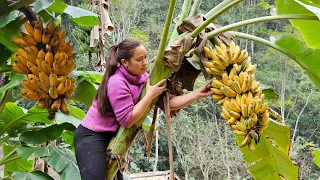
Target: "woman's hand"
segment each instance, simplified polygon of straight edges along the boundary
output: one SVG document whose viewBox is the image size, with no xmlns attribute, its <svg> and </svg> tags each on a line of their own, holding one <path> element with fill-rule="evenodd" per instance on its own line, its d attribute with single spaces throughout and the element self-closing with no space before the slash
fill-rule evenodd
<svg viewBox="0 0 320 180">
<path fill-rule="evenodd" d="M 195 91 L 197 98 L 202 98 L 207 97 L 212 95 L 214 93 L 209 89 L 211 88 L 210 84 L 211 82 L 212 81 L 208 82 L 203 86 Z"/>
<path fill-rule="evenodd" d="M 148 77 L 146 88 L 146 96 L 150 98 L 151 100 L 159 96 L 166 88 L 166 79 L 164 79 L 160 81 L 156 84 L 152 86 L 150 84 L 150 80 Z"/>
</svg>

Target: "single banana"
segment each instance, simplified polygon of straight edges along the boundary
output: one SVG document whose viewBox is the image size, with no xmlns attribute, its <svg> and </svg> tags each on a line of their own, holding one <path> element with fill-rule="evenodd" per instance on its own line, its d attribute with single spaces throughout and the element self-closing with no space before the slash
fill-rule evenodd
<svg viewBox="0 0 320 180">
<path fill-rule="evenodd" d="M 55 86 L 51 86 L 49 89 L 49 96 L 53 99 L 57 99 L 58 97 L 57 88 Z"/>
<path fill-rule="evenodd" d="M 237 58 L 238 58 L 241 52 L 241 50 L 239 46 L 236 46 L 234 52 L 232 59 L 232 62 L 235 63 Z"/>
<path fill-rule="evenodd" d="M 213 94 L 212 97 L 212 98 L 216 100 L 220 100 L 224 98 L 226 96 L 222 95 L 217 95 Z"/>
<path fill-rule="evenodd" d="M 58 87 L 57 86 L 59 85 L 59 81 L 57 75 L 53 73 L 51 73 L 49 77 L 49 82 L 50 86 Z"/>
<path fill-rule="evenodd" d="M 56 99 L 51 106 L 51 109 L 54 111 L 58 111 L 56 110 L 60 109 L 61 103 L 61 99 L 59 98 L 60 99 Z"/>
<path fill-rule="evenodd" d="M 25 22 L 24 25 L 26 30 L 29 34 L 29 35 L 33 37 L 34 33 L 34 29 L 32 25 L 28 22 Z"/>
<path fill-rule="evenodd" d="M 64 93 L 66 99 L 71 99 L 76 87 L 74 83 L 71 83 L 69 90 Z"/>
<path fill-rule="evenodd" d="M 233 130 L 234 134 L 238 136 L 245 136 L 246 134 L 247 133 L 237 130 Z"/>
<path fill-rule="evenodd" d="M 11 41 L 13 43 L 19 47 L 24 48 L 22 47 L 27 47 L 28 45 L 29 44 L 22 39 L 23 38 L 13 37 Z"/>
<path fill-rule="evenodd" d="M 215 49 L 214 49 L 217 53 L 219 55 L 224 57 L 225 59 L 227 56 L 225 53 L 219 46 L 215 45 Z M 221 42 L 221 44 L 222 44 L 222 43 Z"/>
<path fill-rule="evenodd" d="M 70 114 L 70 110 L 67 103 L 65 99 L 61 99 L 61 102 L 60 111 L 65 114 Z"/>
<path fill-rule="evenodd" d="M 49 92 L 50 84 L 48 75 L 42 71 L 40 71 L 39 74 L 39 80 L 40 78 L 39 84 L 41 89 L 47 93 Z"/>
<path fill-rule="evenodd" d="M 28 46 L 32 45 L 33 46 L 37 45 L 37 43 L 33 37 L 28 34 L 21 32 L 20 33 L 20 34 L 22 38 L 28 45 Z"/>
<path fill-rule="evenodd" d="M 66 90 L 66 82 L 60 82 L 60 83 L 57 88 L 57 93 L 60 95 L 64 94 Z"/>
<path fill-rule="evenodd" d="M 225 124 L 230 125 L 234 125 L 236 122 L 236 118 L 232 117 L 227 121 L 227 123 Z"/>
<path fill-rule="evenodd" d="M 37 43 L 41 43 L 42 39 L 43 24 L 40 18 L 36 21 L 34 28 L 34 35 L 33 35 L 35 40 L 36 40 Z"/>
</svg>

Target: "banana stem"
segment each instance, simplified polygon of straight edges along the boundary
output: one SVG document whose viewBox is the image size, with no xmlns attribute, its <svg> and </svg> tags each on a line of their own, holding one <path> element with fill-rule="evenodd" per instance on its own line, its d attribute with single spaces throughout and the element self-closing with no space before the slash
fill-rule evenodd
<svg viewBox="0 0 320 180">
<path fill-rule="evenodd" d="M 215 13 L 216 12 L 220 10 L 227 5 L 233 1 L 234 0 L 225 0 L 223 1 L 212 9 L 206 14 L 203 16 L 206 18 L 208 18 L 214 15 Z"/>
<path fill-rule="evenodd" d="M 10 160 L 9 157 L 13 155 L 13 154 L 18 150 L 14 149 L 12 151 L 8 153 L 5 157 L 0 160 L 0 166 L 4 164 Z"/>
<path fill-rule="evenodd" d="M 302 15 L 292 14 L 285 14 L 283 15 L 267 16 L 256 18 L 238 22 L 233 24 L 228 25 L 215 30 L 207 34 L 209 39 L 217 35 L 230 30 L 238 28 L 244 26 L 258 23 L 271 21 L 275 20 L 292 19 L 298 19 L 311 20 L 315 20 L 319 21 L 319 19 L 315 16 Z"/>
<path fill-rule="evenodd" d="M 194 16 L 197 15 L 199 8 L 201 4 L 202 0 L 195 0 L 193 4 L 192 8 L 188 17 L 189 17 L 189 18 Z"/>
<path fill-rule="evenodd" d="M 13 2 L 13 3 L 9 5 L 7 11 L 3 12 L 5 13 L 0 14 L 1 17 L 6 15 L 13 11 L 18 9 L 24 6 L 27 6 L 31 4 L 37 0 L 21 0 L 19 1 Z"/>
<path fill-rule="evenodd" d="M 244 33 L 232 31 L 229 32 L 231 33 L 237 37 L 238 37 L 254 41 L 268 46 L 275 49 L 291 58 L 316 79 L 320 82 L 320 77 L 319 77 L 302 62 L 297 59 L 297 57 L 285 49 L 267 40 L 263 39 L 259 37 Z"/>
<path fill-rule="evenodd" d="M 179 20 L 176 24 L 170 39 L 169 42 L 167 46 L 171 45 L 174 41 L 178 39 L 179 35 L 177 31 L 178 24 L 179 26 L 188 16 L 189 10 L 190 12 L 191 4 L 192 0 L 184 0 L 183 6 L 182 7 L 181 14 Z"/>
<path fill-rule="evenodd" d="M 222 14 L 231 8 L 235 6 L 244 0 L 237 0 L 233 2 L 224 7 L 217 12 L 215 13 L 209 18 L 194 30 L 190 35 L 193 39 L 194 38 L 204 29 L 217 18 Z M 209 39 L 211 38 L 213 37 L 209 37 Z"/>
</svg>

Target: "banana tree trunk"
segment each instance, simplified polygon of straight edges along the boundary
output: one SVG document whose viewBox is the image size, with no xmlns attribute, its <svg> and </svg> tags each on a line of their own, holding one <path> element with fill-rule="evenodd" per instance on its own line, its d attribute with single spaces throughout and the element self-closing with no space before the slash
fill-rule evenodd
<svg viewBox="0 0 320 180">
<path fill-rule="evenodd" d="M 106 159 L 107 165 L 106 176 L 106 180 L 111 180 L 114 178 L 118 168 L 123 169 L 125 164 L 120 163 L 125 160 L 125 156 L 133 141 L 140 130 L 141 130 L 143 121 L 147 116 L 157 100 L 158 99 L 154 99 L 146 110 L 146 111 L 142 118 L 137 122 L 130 128 L 126 129 L 121 126 L 118 131 L 116 136 L 111 141 L 108 146 L 109 154 Z M 151 84 L 154 84 L 164 78 L 169 78 L 165 76 L 164 69 L 164 55 L 165 47 L 168 36 L 169 28 L 171 24 L 173 15 L 174 8 L 177 0 L 171 0 L 165 26 L 159 48 L 155 63 L 151 73 L 150 78 Z M 145 86 L 140 96 L 140 100 L 145 95 L 146 91 Z M 118 167 L 117 160 L 119 163 L 120 167 Z"/>
</svg>

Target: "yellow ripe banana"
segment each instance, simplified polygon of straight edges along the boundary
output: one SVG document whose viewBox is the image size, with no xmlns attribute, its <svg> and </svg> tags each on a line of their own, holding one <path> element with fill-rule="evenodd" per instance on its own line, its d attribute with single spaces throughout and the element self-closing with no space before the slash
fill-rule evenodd
<svg viewBox="0 0 320 180">
<path fill-rule="evenodd" d="M 53 47 L 54 46 L 58 45 L 59 41 L 59 37 L 60 36 L 53 34 L 48 44 Z"/>
<path fill-rule="evenodd" d="M 220 47 L 216 45 L 215 44 L 215 49 L 214 49 L 217 53 L 217 54 L 226 58 L 227 57 L 227 53 L 226 55 L 225 52 L 220 48 L 222 47 Z"/>
<path fill-rule="evenodd" d="M 224 105 L 227 110 L 231 111 L 240 112 L 240 108 L 231 100 L 226 100 L 223 105 Z"/>
<path fill-rule="evenodd" d="M 254 106 L 252 102 L 251 100 L 251 102 L 248 106 L 248 115 L 251 116 L 255 116 L 252 114 L 256 114 L 254 112 Z"/>
<path fill-rule="evenodd" d="M 229 119 L 222 111 L 220 114 L 223 119 L 228 120 Z"/>
<path fill-rule="evenodd" d="M 218 105 L 222 105 L 224 103 L 225 99 L 224 97 L 223 99 L 219 100 L 216 104 Z"/>
<path fill-rule="evenodd" d="M 253 97 L 252 93 L 250 92 L 248 92 L 247 95 L 245 103 L 248 107 Z"/>
<path fill-rule="evenodd" d="M 66 81 L 66 77 L 65 76 L 61 76 L 59 79 L 59 83 L 64 82 Z"/>
<path fill-rule="evenodd" d="M 220 89 L 216 88 L 210 88 L 213 93 L 213 94 L 220 95 L 224 95 L 224 94 Z"/>
<path fill-rule="evenodd" d="M 218 57 L 218 53 L 217 55 L 216 51 L 213 51 L 211 56 L 213 61 L 217 62 L 222 65 L 226 67 L 229 65 L 229 64 L 227 59 L 222 57 L 223 56 Z"/>
<path fill-rule="evenodd" d="M 236 93 L 239 94 L 241 93 L 241 89 L 239 83 L 236 81 L 232 81 L 232 86 Z"/>
<path fill-rule="evenodd" d="M 260 88 L 260 82 L 258 81 L 254 81 L 252 85 L 251 92 L 253 92 L 258 89 L 259 86 Z"/>
<path fill-rule="evenodd" d="M 248 109 L 246 104 L 242 104 L 241 107 L 241 112 L 243 117 L 244 115 L 244 118 L 247 118 L 248 116 Z"/>
<path fill-rule="evenodd" d="M 18 48 L 17 52 L 16 53 L 20 56 L 25 59 L 28 59 L 27 53 L 26 53 L 25 49 L 21 48 Z"/>
<path fill-rule="evenodd" d="M 248 144 L 248 147 L 251 152 L 255 152 L 254 142 L 253 144 L 251 140 Z"/>
<path fill-rule="evenodd" d="M 56 59 L 53 63 L 52 73 L 53 71 L 53 73 L 58 75 L 60 72 L 61 62 L 57 60 Z"/>
<path fill-rule="evenodd" d="M 222 71 L 223 71 L 226 69 L 226 65 L 225 67 L 223 64 L 221 64 L 220 60 L 219 62 L 217 61 L 212 61 L 212 63 L 213 67 L 214 67 Z"/>
<path fill-rule="evenodd" d="M 226 66 L 226 67 L 229 66 L 229 62 L 228 61 L 225 57 L 218 54 L 215 56 L 218 58 L 219 62 L 220 62 Z"/>
<path fill-rule="evenodd" d="M 238 113 L 234 111 L 229 111 L 229 115 L 230 113 L 231 117 L 234 117 L 236 119 L 240 118 L 241 115 Z"/>
<path fill-rule="evenodd" d="M 235 63 L 236 63 L 236 60 L 239 56 L 241 52 L 241 50 L 239 46 L 236 46 L 234 52 L 232 59 L 232 62 Z"/>
<path fill-rule="evenodd" d="M 250 91 L 256 96 L 264 96 L 264 94 L 262 94 L 262 91 L 260 86 L 254 91 Z"/>
<path fill-rule="evenodd" d="M 69 90 L 64 93 L 66 99 L 71 99 L 76 87 L 74 83 L 71 83 Z"/>
<path fill-rule="evenodd" d="M 39 51 L 36 46 L 30 46 L 30 48 L 33 53 L 36 58 L 37 56 L 39 52 Z"/>
<path fill-rule="evenodd" d="M 59 84 L 59 80 L 56 74 L 52 73 L 51 73 L 49 77 L 49 82 L 50 86 L 52 86 L 57 87 Z"/>
<path fill-rule="evenodd" d="M 205 62 L 206 67 L 210 68 L 214 67 L 213 63 L 211 62 Z"/>
<path fill-rule="evenodd" d="M 46 54 L 42 48 L 38 53 L 37 58 L 41 59 L 45 59 L 45 54 Z"/>
<path fill-rule="evenodd" d="M 220 47 L 225 54 L 227 54 L 227 48 L 225 44 L 224 43 L 220 43 Z"/>
<path fill-rule="evenodd" d="M 241 87 L 239 82 L 240 82 L 239 76 L 237 75 L 236 74 L 233 78 L 233 80 L 238 82 L 239 86 Z"/>
<path fill-rule="evenodd" d="M 249 141 L 250 143 L 251 141 L 252 140 L 250 135 L 248 133 L 240 145 L 240 147 L 244 147 L 244 146 L 248 145 Z"/>
<path fill-rule="evenodd" d="M 247 56 L 247 51 L 246 50 L 242 50 L 239 56 L 235 61 L 235 63 L 240 64 L 238 65 L 242 64 L 242 63 L 245 59 Z"/>
<path fill-rule="evenodd" d="M 214 95 L 216 94 L 212 95 L 212 98 L 216 100 L 220 100 L 224 98 L 226 96 L 222 95 Z"/>
<path fill-rule="evenodd" d="M 67 60 L 65 59 L 61 61 L 60 69 L 60 73 L 58 74 L 65 76 L 66 76 L 65 73 L 67 72 L 65 72 L 67 68 Z"/>
<path fill-rule="evenodd" d="M 70 40 L 67 44 L 66 42 L 66 45 L 64 49 L 64 51 L 67 55 L 68 56 L 72 56 L 73 52 L 73 47 L 71 45 Z"/>
<path fill-rule="evenodd" d="M 60 82 L 60 83 L 57 88 L 57 93 L 60 95 L 64 94 L 66 90 L 67 86 L 66 87 L 66 82 Z"/>
<path fill-rule="evenodd" d="M 256 64 L 254 65 L 250 64 L 249 67 L 247 67 L 245 71 L 249 73 L 250 74 L 254 74 L 256 71 L 257 65 Z"/>
<path fill-rule="evenodd" d="M 39 88 L 36 92 L 37 95 L 41 98 L 48 98 L 49 97 L 48 93 L 47 93 L 44 91 L 40 89 Z"/>
<path fill-rule="evenodd" d="M 40 18 L 39 18 L 35 24 L 34 29 L 34 39 L 35 39 L 37 43 L 41 43 L 42 39 L 43 24 Z"/>
<path fill-rule="evenodd" d="M 27 47 L 28 45 L 29 44 L 22 39 L 23 38 L 13 37 L 11 41 L 13 43 L 18 46 L 24 48 L 22 47 Z"/>
<path fill-rule="evenodd" d="M 44 44 L 48 44 L 52 35 L 54 32 L 55 26 L 53 21 L 51 21 L 43 31 L 42 37 L 42 41 Z"/>
<path fill-rule="evenodd" d="M 66 91 L 64 92 L 67 92 L 70 88 L 72 83 L 70 79 L 68 77 L 66 80 Z"/>
<path fill-rule="evenodd" d="M 32 80 L 39 81 L 39 77 L 34 74 L 28 74 L 27 76 L 30 81 Z"/>
<path fill-rule="evenodd" d="M 236 45 L 235 44 L 233 41 L 231 41 L 230 46 L 231 55 L 233 55 L 235 50 Z"/>
<path fill-rule="evenodd" d="M 221 82 L 217 80 L 213 80 L 211 84 L 212 87 L 215 88 L 220 88 L 223 84 Z"/>
<path fill-rule="evenodd" d="M 233 67 L 230 71 L 229 76 L 230 79 L 233 79 L 236 74 L 236 68 Z"/>
<path fill-rule="evenodd" d="M 62 75 L 66 76 L 70 74 L 73 70 L 75 65 L 74 61 L 68 61 L 70 60 L 66 61 L 66 67 L 65 69 L 61 74 L 61 70 L 59 74 Z"/>
<path fill-rule="evenodd" d="M 232 98 L 232 100 L 231 98 L 229 102 L 232 107 L 231 110 L 236 112 L 239 113 L 241 112 L 241 104 L 239 107 L 238 105 L 235 98 Z"/>
<path fill-rule="evenodd" d="M 42 68 L 42 61 L 45 61 L 42 59 L 37 58 L 36 60 L 36 64 L 39 70 L 40 71 L 44 71 Z"/>
<path fill-rule="evenodd" d="M 51 86 L 49 89 L 49 96 L 53 99 L 57 99 L 58 97 L 57 88 L 55 86 Z"/>
<path fill-rule="evenodd" d="M 253 113 L 252 119 L 254 124 L 255 126 L 258 120 L 258 117 L 256 113 Z"/>
<path fill-rule="evenodd" d="M 230 125 L 234 125 L 236 122 L 236 118 L 232 117 L 228 120 L 227 119 L 227 123 L 225 124 Z"/>
<path fill-rule="evenodd" d="M 13 57 L 14 61 L 16 61 L 26 66 L 27 66 L 27 60 L 19 55 L 17 54 L 19 53 L 14 53 Z"/>
<path fill-rule="evenodd" d="M 249 82 L 248 78 L 246 78 L 243 82 L 241 88 L 241 92 L 244 93 L 247 91 Z"/>
<path fill-rule="evenodd" d="M 262 101 L 261 97 L 260 99 L 259 97 L 256 101 L 254 109 L 254 113 L 258 113 L 261 107 Z"/>
<path fill-rule="evenodd" d="M 55 111 L 58 111 L 56 110 L 60 109 L 61 103 L 61 99 L 56 99 L 51 106 L 51 109 Z"/>
<path fill-rule="evenodd" d="M 219 89 L 228 97 L 234 97 L 238 94 L 234 91 L 230 88 L 231 87 L 226 86 L 223 86 Z"/>
<path fill-rule="evenodd" d="M 245 92 L 243 95 L 242 93 L 241 100 L 241 105 L 244 104 L 246 104 L 247 94 Z"/>
<path fill-rule="evenodd" d="M 52 72 L 52 70 L 50 66 L 46 61 L 42 61 L 42 65 L 41 63 L 42 66 L 41 66 L 44 72 L 48 75 L 50 75 Z"/>
<path fill-rule="evenodd" d="M 25 74 L 31 73 L 30 72 L 29 68 L 22 64 L 23 63 L 15 62 L 13 65 L 14 71 L 16 69 L 17 70 L 16 72 L 20 73 Z M 20 70 L 18 70 L 18 69 L 22 70 L 19 72 L 17 72 Z"/>
<path fill-rule="evenodd" d="M 240 130 L 247 133 L 248 130 L 247 129 L 244 125 L 243 123 L 242 125 L 242 123 L 238 121 L 237 120 L 236 125 L 238 128 Z"/>
<path fill-rule="evenodd" d="M 29 100 L 38 101 L 40 98 L 37 94 L 28 89 L 21 89 L 20 92 L 22 96 Z"/>
<path fill-rule="evenodd" d="M 53 56 L 51 52 L 49 50 L 45 55 L 45 60 L 49 65 L 52 69 L 53 66 Z"/>
<path fill-rule="evenodd" d="M 261 107 L 259 111 L 260 114 L 261 112 L 261 114 L 266 112 L 268 105 L 266 101 Z"/>
<path fill-rule="evenodd" d="M 204 51 L 206 56 L 211 59 L 212 59 L 212 54 L 210 53 L 212 53 L 208 47 L 204 47 Z"/>
<path fill-rule="evenodd" d="M 231 125 L 232 130 L 235 131 L 236 130 L 237 131 L 241 131 L 236 124 L 235 125 Z M 247 133 L 245 132 L 244 132 L 245 134 Z M 236 123 L 237 123 L 237 122 L 236 121 Z"/>
<path fill-rule="evenodd" d="M 244 73 L 242 72 L 240 72 L 239 77 L 239 81 L 238 81 L 241 86 L 242 86 L 243 83 L 245 78 L 244 77 Z"/>
<path fill-rule="evenodd" d="M 243 67 L 243 70 L 246 71 L 246 70 L 251 64 L 251 57 L 249 56 L 246 61 Z"/>
<path fill-rule="evenodd" d="M 39 73 L 39 80 L 40 78 L 39 82 L 40 88 L 44 91 L 48 93 L 49 91 L 50 86 L 49 79 L 48 75 L 45 73 L 41 71 Z"/>
<path fill-rule="evenodd" d="M 59 52 L 63 51 L 63 49 L 64 49 L 66 45 L 66 41 L 65 38 L 61 38 L 60 37 L 59 42 L 57 46 L 55 51 L 56 53 Z"/>
<path fill-rule="evenodd" d="M 227 73 L 226 72 L 222 74 L 222 81 L 224 85 L 228 85 L 229 83 L 228 77 L 229 78 Z"/>
<path fill-rule="evenodd" d="M 22 38 L 28 45 L 28 46 L 32 45 L 33 46 L 37 45 L 37 43 L 34 39 L 33 37 L 28 34 L 21 32 L 20 33 L 20 34 Z"/>
<path fill-rule="evenodd" d="M 70 110 L 67 103 L 65 99 L 62 99 L 61 102 L 60 111 L 65 114 L 70 114 Z"/>
<path fill-rule="evenodd" d="M 246 134 L 247 133 L 237 130 L 233 130 L 234 134 L 238 136 L 245 136 Z"/>
<path fill-rule="evenodd" d="M 206 73 L 211 74 L 212 74 L 210 68 L 205 68 L 206 72 Z"/>
<path fill-rule="evenodd" d="M 226 117 L 227 117 L 226 121 L 227 120 L 231 118 L 231 116 L 225 106 L 223 106 L 221 107 L 222 111 L 222 112 L 225 116 Z"/>
<path fill-rule="evenodd" d="M 270 113 L 266 112 L 259 122 L 259 125 L 263 126 L 268 125 L 270 121 L 269 116 L 269 114 Z"/>
<path fill-rule="evenodd" d="M 32 84 L 28 81 L 30 80 L 22 80 L 20 81 L 22 86 L 26 89 L 28 89 L 33 92 L 36 92 L 37 91 L 36 87 L 32 86 Z"/>
<path fill-rule="evenodd" d="M 37 106 L 42 109 L 43 109 L 47 107 L 46 102 L 44 98 L 42 98 L 38 101 Z"/>
<path fill-rule="evenodd" d="M 241 96 L 238 94 L 236 97 L 236 102 L 237 106 L 241 108 Z"/>
<path fill-rule="evenodd" d="M 38 75 L 39 73 L 39 69 L 36 65 L 29 61 L 27 61 L 27 67 L 30 69 L 33 74 Z"/>
<path fill-rule="evenodd" d="M 253 126 L 253 122 L 251 118 L 248 119 L 244 121 L 246 122 L 244 124 L 247 130 L 250 130 Z"/>
<path fill-rule="evenodd" d="M 227 59 L 229 64 L 232 64 L 232 55 L 230 50 L 228 48 L 227 51 L 227 58 L 225 59 Z"/>
<path fill-rule="evenodd" d="M 34 29 L 32 25 L 28 22 L 25 22 L 24 25 L 26 30 L 29 34 L 29 35 L 33 37 L 34 33 Z"/>
<path fill-rule="evenodd" d="M 27 61 L 32 62 L 34 64 L 36 64 L 36 60 L 37 56 L 38 55 L 34 54 L 33 50 L 29 47 L 26 47 L 25 49 L 27 56 Z"/>
</svg>

